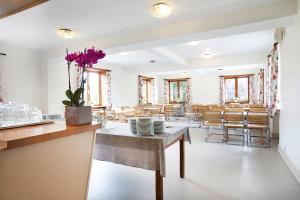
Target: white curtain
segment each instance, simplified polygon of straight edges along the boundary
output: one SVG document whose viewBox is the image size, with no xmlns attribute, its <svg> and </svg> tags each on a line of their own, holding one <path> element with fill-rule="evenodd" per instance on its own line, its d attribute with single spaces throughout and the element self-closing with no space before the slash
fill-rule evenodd
<svg viewBox="0 0 300 200">
<path fill-rule="evenodd" d="M 141 105 L 143 104 L 143 99 L 144 101 L 142 92 L 143 84 L 144 84 L 143 77 L 142 76 L 138 76 L 138 104 Z"/>
<path fill-rule="evenodd" d="M 164 103 L 167 104 L 169 103 L 169 84 L 168 80 L 164 80 Z"/>
<path fill-rule="evenodd" d="M 224 105 L 225 103 L 225 78 L 222 76 L 220 76 L 220 91 L 219 100 L 221 105 Z"/>
<path fill-rule="evenodd" d="M 156 83 L 155 79 L 151 79 L 152 94 L 151 99 L 152 104 L 157 104 L 156 95 L 157 94 L 156 89 Z"/>
<path fill-rule="evenodd" d="M 192 80 L 188 79 L 186 81 L 186 102 L 187 104 L 191 104 L 191 81 Z"/>
<path fill-rule="evenodd" d="M 274 116 L 277 108 L 278 100 L 278 77 L 279 57 L 279 44 L 281 43 L 275 43 L 271 52 L 268 57 L 268 64 L 266 67 L 265 71 L 266 75 L 265 74 L 266 80 L 266 87 L 267 85 L 266 92 L 266 103 L 268 108 L 271 115 Z"/>
<path fill-rule="evenodd" d="M 111 91 L 111 71 L 106 71 L 105 78 L 107 79 L 105 80 L 106 86 L 106 100 L 107 106 L 106 104 L 107 109 L 110 109 L 112 106 Z"/>
<path fill-rule="evenodd" d="M 257 103 L 261 105 L 264 105 L 264 69 L 260 69 L 259 73 L 258 74 L 257 80 L 258 88 L 258 101 Z"/>
<path fill-rule="evenodd" d="M 250 75 L 249 78 L 249 103 L 251 104 L 255 104 L 256 100 L 255 102 L 255 94 L 254 77 L 255 79 L 254 75 Z"/>
<path fill-rule="evenodd" d="M 1 74 L 2 70 L 3 67 L 0 67 L 0 103 L 4 102 L 3 101 L 2 90 L 2 72 Z M 3 56 L 0 55 L 0 66 L 3 66 L 3 58 L 4 60 Z"/>
</svg>

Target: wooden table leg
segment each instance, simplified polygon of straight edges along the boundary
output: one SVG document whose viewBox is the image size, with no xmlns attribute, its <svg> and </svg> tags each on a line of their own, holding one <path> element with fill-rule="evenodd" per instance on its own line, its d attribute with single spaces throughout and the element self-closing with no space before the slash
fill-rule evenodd
<svg viewBox="0 0 300 200">
<path fill-rule="evenodd" d="M 184 137 L 182 137 L 179 142 L 180 146 L 180 178 L 185 178 L 185 144 Z"/>
<path fill-rule="evenodd" d="M 155 171 L 155 176 L 156 192 L 156 200 L 163 200 L 163 178 L 160 173 L 160 171 Z"/>
</svg>

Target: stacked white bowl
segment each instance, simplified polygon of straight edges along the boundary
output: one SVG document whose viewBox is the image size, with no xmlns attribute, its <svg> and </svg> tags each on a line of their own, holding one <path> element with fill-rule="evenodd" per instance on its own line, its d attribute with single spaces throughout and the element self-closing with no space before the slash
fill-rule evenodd
<svg viewBox="0 0 300 200">
<path fill-rule="evenodd" d="M 154 130 L 155 134 L 160 134 L 164 132 L 164 121 L 160 120 L 155 120 L 154 123 Z"/>
<path fill-rule="evenodd" d="M 139 135 L 146 136 L 150 136 L 154 135 L 154 129 L 153 122 L 152 118 L 148 117 L 139 117 L 141 118 L 137 118 L 136 124 L 137 134 Z"/>
<path fill-rule="evenodd" d="M 137 129 L 136 120 L 137 122 L 136 118 L 129 118 L 128 122 L 130 127 L 131 132 L 135 134 L 137 133 Z"/>
</svg>

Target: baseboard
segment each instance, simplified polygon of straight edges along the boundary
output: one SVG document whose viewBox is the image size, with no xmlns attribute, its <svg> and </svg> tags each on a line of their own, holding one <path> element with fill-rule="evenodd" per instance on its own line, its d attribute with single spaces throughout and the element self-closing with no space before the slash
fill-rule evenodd
<svg viewBox="0 0 300 200">
<path fill-rule="evenodd" d="M 279 144 L 278 149 L 278 151 L 280 155 L 288 167 L 294 175 L 299 184 L 300 184 L 300 170 L 298 170 L 294 164 L 283 150 L 280 146 Z"/>
</svg>

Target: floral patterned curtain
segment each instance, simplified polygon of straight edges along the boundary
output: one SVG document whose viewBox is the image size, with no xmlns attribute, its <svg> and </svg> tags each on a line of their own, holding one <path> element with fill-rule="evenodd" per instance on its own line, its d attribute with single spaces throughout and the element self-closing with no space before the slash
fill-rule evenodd
<svg viewBox="0 0 300 200">
<path fill-rule="evenodd" d="M 278 74 L 279 56 L 278 58 L 279 50 L 279 43 L 275 43 L 271 52 L 269 56 L 268 57 L 268 65 L 266 68 L 266 84 L 267 86 L 266 91 L 267 89 L 266 96 L 266 103 L 270 113 L 273 116 L 275 113 L 277 107 L 278 99 Z"/>
<path fill-rule="evenodd" d="M 257 77 L 258 81 L 257 80 L 258 84 L 258 99 L 257 103 L 260 105 L 264 105 L 264 69 L 260 69 L 260 70 Z"/>
<path fill-rule="evenodd" d="M 0 73 L 0 103 L 3 103 L 2 92 L 2 80 L 1 71 Z"/>
<path fill-rule="evenodd" d="M 151 99 L 152 104 L 156 104 L 157 103 L 156 100 L 156 83 L 155 79 L 151 79 L 152 94 Z"/>
<path fill-rule="evenodd" d="M 138 103 L 139 105 L 143 104 L 143 96 L 142 92 L 143 82 L 144 82 L 142 76 L 138 76 Z"/>
<path fill-rule="evenodd" d="M 186 102 L 187 104 L 191 104 L 191 83 L 190 79 L 187 79 L 186 82 Z"/>
<path fill-rule="evenodd" d="M 219 98 L 220 102 L 221 105 L 225 104 L 225 78 L 222 76 L 220 76 L 220 94 Z"/>
<path fill-rule="evenodd" d="M 108 110 L 110 110 L 112 106 L 111 91 L 111 71 L 106 71 L 105 77 L 106 77 L 105 83 L 106 81 L 106 101 L 107 105 L 106 106 Z"/>
<path fill-rule="evenodd" d="M 255 94 L 254 81 L 254 77 L 255 79 L 254 75 L 250 75 L 249 78 L 249 103 L 251 104 L 255 104 Z"/>
<path fill-rule="evenodd" d="M 164 103 L 167 104 L 169 103 L 169 82 L 166 80 L 164 80 Z"/>
</svg>

